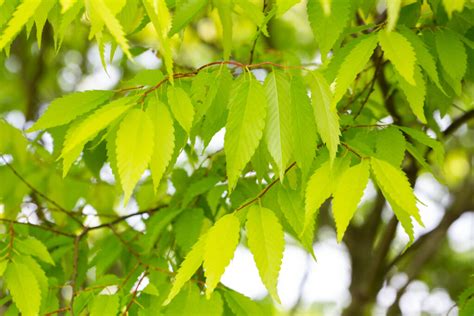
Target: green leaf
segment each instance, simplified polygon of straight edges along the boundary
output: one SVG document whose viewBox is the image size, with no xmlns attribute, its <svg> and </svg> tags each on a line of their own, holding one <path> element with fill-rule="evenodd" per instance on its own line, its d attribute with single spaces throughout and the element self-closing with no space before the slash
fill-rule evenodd
<svg viewBox="0 0 474 316">
<path fill-rule="evenodd" d="M 380 31 L 378 34 L 379 42 L 384 52 L 384 56 L 391 62 L 396 70 L 409 84 L 416 85 L 415 77 L 415 69 L 416 57 L 413 48 L 408 40 L 404 36 L 397 32 Z"/>
<path fill-rule="evenodd" d="M 7 267 L 4 277 L 6 285 L 15 304 L 24 316 L 35 316 L 39 314 L 41 298 L 41 294 L 37 279 L 33 273 L 27 265 L 12 260 Z"/>
<path fill-rule="evenodd" d="M 207 0 L 184 0 L 179 2 L 178 3 L 177 8 L 173 18 L 172 26 L 168 34 L 169 37 L 181 31 L 204 7 L 208 2 Z"/>
<path fill-rule="evenodd" d="M 397 128 L 393 127 L 387 127 L 377 133 L 376 146 L 376 154 L 377 158 L 387 161 L 394 165 L 395 167 L 399 167 L 402 163 L 405 156 L 406 141 L 403 135 Z"/>
<path fill-rule="evenodd" d="M 390 32 L 395 28 L 399 16 L 401 4 L 402 0 L 386 0 L 387 12 L 387 31 Z"/>
<path fill-rule="evenodd" d="M 295 5 L 301 1 L 302 0 L 276 0 L 277 10 L 277 17 L 281 16 Z"/>
<path fill-rule="evenodd" d="M 215 0 L 214 4 L 217 8 L 220 20 L 222 27 L 222 32 L 223 58 L 224 60 L 228 60 L 230 56 L 232 49 L 233 27 L 232 20 L 233 0 Z"/>
<path fill-rule="evenodd" d="M 320 49 L 323 61 L 324 61 L 328 53 L 333 47 L 347 25 L 350 19 L 351 4 L 350 1 L 340 0 L 329 1 L 330 9 L 329 14 L 326 14 L 322 1 L 317 0 L 307 1 L 307 6 L 308 18 L 312 28 L 312 30 Z"/>
<path fill-rule="evenodd" d="M 193 123 L 195 112 L 193 105 L 188 95 L 182 88 L 169 85 L 168 90 L 168 102 L 172 113 L 174 117 L 187 133 L 189 134 Z"/>
<path fill-rule="evenodd" d="M 466 72 L 467 68 L 467 54 L 463 43 L 457 34 L 449 29 L 435 31 L 435 43 L 441 65 L 447 74 L 455 81 L 460 81 Z"/>
<path fill-rule="evenodd" d="M 267 108 L 264 89 L 252 74 L 243 74 L 233 89 L 230 101 L 230 108 L 226 126 L 226 131 L 224 145 L 227 163 L 227 169 L 229 192 L 233 191 L 242 171 L 254 154 L 263 135 Z"/>
<path fill-rule="evenodd" d="M 168 305 L 174 297 L 178 294 L 185 283 L 193 276 L 196 271 L 201 265 L 203 261 L 205 248 L 206 246 L 208 233 L 201 235 L 201 236 L 196 244 L 192 247 L 191 251 L 187 254 L 178 271 L 171 289 L 163 305 Z"/>
<path fill-rule="evenodd" d="M 52 265 L 55 265 L 55 263 L 48 251 L 46 247 L 42 242 L 35 238 L 30 236 L 25 239 L 16 239 L 14 244 L 16 249 L 23 254 L 33 256 L 43 261 Z"/>
<path fill-rule="evenodd" d="M 223 302 L 220 293 L 213 293 L 209 300 L 200 295 L 200 289 L 194 284 L 188 284 L 173 301 L 164 312 L 163 316 L 179 316 L 183 315 L 210 316 L 219 316 L 223 315 Z"/>
<path fill-rule="evenodd" d="M 136 184 L 145 170 L 152 156 L 154 144 L 154 129 L 153 124 L 149 116 L 143 111 L 136 109 L 132 109 L 122 121 L 117 133 L 116 146 L 117 165 L 121 183 L 124 193 L 124 204 L 126 206 Z"/>
<path fill-rule="evenodd" d="M 23 0 L 18 6 L 13 14 L 12 18 L 10 19 L 6 28 L 5 27 L 2 34 L 0 37 L 0 51 L 4 50 L 21 30 L 26 24 L 29 20 L 36 12 L 36 10 L 40 4 L 42 0 Z"/>
<path fill-rule="evenodd" d="M 348 226 L 350 221 L 352 218 L 362 197 L 365 188 L 366 188 L 369 178 L 369 163 L 367 160 L 363 160 L 358 164 L 345 170 L 338 179 L 334 189 L 332 207 L 337 233 L 337 238 L 340 243 Z"/>
<path fill-rule="evenodd" d="M 142 0 L 148 16 L 150 19 L 157 33 L 160 44 L 159 49 L 163 57 L 170 80 L 173 84 L 173 61 L 170 43 L 167 34 L 171 26 L 171 19 L 169 11 L 165 0 L 159 0 L 155 1 L 151 0 Z"/>
<path fill-rule="evenodd" d="M 437 163 L 441 166 L 444 162 L 445 151 L 442 143 L 430 137 L 423 132 L 412 128 L 406 127 L 397 127 L 401 130 L 415 140 L 420 143 L 431 148 L 436 156 Z"/>
<path fill-rule="evenodd" d="M 248 240 L 248 245 L 254 257 L 261 278 L 265 286 L 274 300 L 280 303 L 280 301 L 277 290 L 278 277 L 282 261 L 284 248 L 284 235 L 282 227 L 274 213 L 268 209 L 254 204 L 249 208 L 247 216 L 246 228 Z"/>
<path fill-rule="evenodd" d="M 267 120 L 264 134 L 269 152 L 275 162 L 279 172 L 280 178 L 283 179 L 285 170 L 289 161 L 292 150 L 292 123 L 289 118 L 292 117 L 290 93 L 290 84 L 286 75 L 281 71 L 274 70 L 266 77 L 264 85 L 266 94 L 268 107 L 267 114 Z"/>
<path fill-rule="evenodd" d="M 60 98 L 58 98 L 51 102 L 44 114 L 39 119 L 35 124 L 28 129 L 28 132 L 38 131 L 36 130 L 46 129 L 67 124 L 82 115 L 91 111 L 104 103 L 112 97 L 114 91 L 96 90 L 90 90 L 92 91 L 79 92 L 73 93 Z"/>
<path fill-rule="evenodd" d="M 80 123 L 75 126 L 71 126 L 66 135 L 61 157 L 63 157 L 69 152 L 73 150 L 78 146 L 86 142 L 94 137 L 133 105 L 131 101 L 136 99 L 132 97 L 127 97 L 115 100 L 97 110 Z"/>
<path fill-rule="evenodd" d="M 291 127 L 293 146 L 293 154 L 298 166 L 303 172 L 304 176 L 308 173 L 316 153 L 317 139 L 316 126 L 310 100 L 308 97 L 307 92 L 302 80 L 300 76 L 293 76 L 290 83 L 291 105 L 291 115 L 289 118 L 291 121 Z M 304 134 L 304 138 L 300 136 Z"/>
<path fill-rule="evenodd" d="M 452 16 L 452 13 L 456 11 L 460 11 L 459 12 L 463 11 L 466 0 L 444 0 L 442 1 L 449 18 L 453 17 Z"/>
<path fill-rule="evenodd" d="M 305 192 L 305 218 L 304 231 L 313 222 L 314 216 L 323 202 L 327 200 L 331 194 L 333 190 L 334 185 L 333 180 L 333 175 L 330 161 L 326 161 L 314 172 L 307 184 Z"/>
<path fill-rule="evenodd" d="M 61 13 L 63 13 L 63 14 L 71 8 L 77 1 L 78 0 L 59 0 L 62 8 Z"/>
<path fill-rule="evenodd" d="M 410 43 L 415 50 L 416 58 L 418 65 L 422 67 L 425 72 L 441 91 L 444 91 L 440 83 L 436 64 L 433 56 L 430 52 L 421 38 L 412 31 L 405 26 L 400 26 L 400 32 Z M 415 76 L 416 74 L 416 68 L 415 70 Z M 416 82 L 416 75 L 415 80 Z"/>
<path fill-rule="evenodd" d="M 371 160 L 371 164 L 372 170 L 379 187 L 386 198 L 391 200 L 398 207 L 405 212 L 416 219 L 420 225 L 423 225 L 416 203 L 415 196 L 406 176 L 403 171 L 395 167 L 390 163 L 383 160 L 372 157 Z M 393 204 L 391 208 L 395 208 Z"/>
<path fill-rule="evenodd" d="M 263 312 L 257 303 L 251 300 L 250 298 L 235 291 L 229 290 L 226 289 L 223 293 L 224 294 L 224 298 L 227 304 L 232 311 L 236 316 L 247 316 L 254 315 L 256 316 L 263 315 Z"/>
<path fill-rule="evenodd" d="M 340 132 L 339 119 L 336 107 L 336 102 L 332 102 L 331 97 L 332 97 L 330 89 L 328 84 L 322 75 L 315 71 L 311 72 L 310 80 L 311 97 L 314 115 L 318 132 L 323 142 L 325 143 L 329 150 L 331 160 L 334 160 L 338 149 Z"/>
<path fill-rule="evenodd" d="M 360 40 L 348 54 L 340 66 L 335 82 L 334 98 L 333 102 L 336 103 L 340 101 L 358 74 L 363 70 L 373 53 L 378 41 L 377 36 L 373 35 L 369 35 L 362 40 Z"/>
<path fill-rule="evenodd" d="M 240 237 L 240 220 L 233 214 L 227 214 L 219 219 L 209 230 L 207 234 L 207 240 L 205 245 L 203 267 L 206 278 L 206 296 L 209 299 L 226 268 L 232 259 Z"/>
<path fill-rule="evenodd" d="M 34 19 L 36 27 L 36 36 L 39 49 L 41 46 L 43 32 L 43 28 L 48 17 L 49 12 L 50 12 L 55 4 L 56 4 L 57 0 L 43 0 L 38 7 L 34 15 Z"/>
<path fill-rule="evenodd" d="M 298 190 L 294 190 L 281 186 L 278 192 L 278 202 L 283 213 L 288 222 L 295 232 L 295 233 L 300 234 L 302 233 L 304 226 L 305 213 L 304 206 L 304 201 L 303 197 Z"/>
<path fill-rule="evenodd" d="M 92 8 L 100 17 L 117 43 L 122 49 L 125 55 L 130 59 L 132 59 L 132 56 L 129 50 L 129 45 L 122 27 L 119 21 L 111 11 L 104 1 L 105 0 L 94 0 L 90 1 Z"/>
<path fill-rule="evenodd" d="M 90 311 L 90 316 L 116 316 L 119 309 L 119 299 L 118 295 L 96 295 L 92 302 L 92 305 Z"/>
<path fill-rule="evenodd" d="M 175 144 L 174 127 L 172 119 L 167 107 L 156 98 L 154 97 L 150 99 L 146 113 L 148 114 L 153 124 L 154 130 L 153 134 L 154 136 L 154 143 L 152 156 L 150 162 L 151 175 L 152 175 L 154 189 L 155 193 L 160 183 L 164 173 L 170 162 L 173 155 Z"/>
<path fill-rule="evenodd" d="M 399 82 L 401 89 L 408 101 L 408 103 L 412 111 L 415 115 L 422 123 L 426 124 L 427 122 L 424 112 L 424 105 L 425 101 L 426 89 L 425 82 L 419 66 L 415 65 L 415 70 L 414 77 L 415 81 L 415 85 L 409 84 L 403 77 L 399 76 Z"/>
</svg>

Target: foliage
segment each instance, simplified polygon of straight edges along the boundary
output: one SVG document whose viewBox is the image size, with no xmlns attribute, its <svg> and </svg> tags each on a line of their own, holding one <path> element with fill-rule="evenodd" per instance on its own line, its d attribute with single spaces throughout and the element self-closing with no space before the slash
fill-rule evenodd
<svg viewBox="0 0 474 316">
<path fill-rule="evenodd" d="M 303 5 L 297 1 L 108 0 L 0 0 L 0 49 L 3 61 L 15 51 L 15 45 L 35 27 L 37 48 L 46 52 L 48 43 L 58 55 L 72 42 L 70 35 L 80 31 L 96 42 L 105 71 L 120 48 L 124 55 L 120 67 L 127 67 L 144 51 L 152 47 L 164 63 L 160 70 L 142 70 L 112 90 L 77 91 L 55 98 L 27 131 L 19 131 L 4 118 L 0 122 L 0 204 L 3 208 L 0 271 L 9 311 L 29 315 L 65 312 L 96 315 L 126 313 L 133 315 L 163 314 L 244 315 L 264 314 L 265 303 L 255 302 L 219 283 L 239 244 L 245 242 L 253 255 L 262 280 L 271 297 L 279 303 L 277 286 L 287 234 L 312 254 L 316 220 L 330 198 L 338 242 L 343 241 L 353 226 L 356 213 L 368 183 L 374 183 L 409 237 L 408 248 L 415 240 L 414 225 L 424 225 L 413 189 L 418 173 L 428 172 L 444 183 L 449 175 L 443 174 L 446 138 L 472 116 L 474 5 L 460 1 L 386 1 L 386 13 L 378 14 L 375 1 L 307 0 L 307 22 L 315 38 L 307 46 L 282 39 L 287 48 L 277 48 L 284 18 Z M 211 44 L 217 52 L 204 65 L 180 65 L 179 46 L 191 45 L 189 37 L 204 19 L 214 21 L 219 40 Z M 456 114 L 453 102 L 459 99 L 467 100 L 466 114 L 452 129 L 443 130 L 433 117 Z M 202 154 L 223 128 L 225 132 L 222 150 Z M 37 219 L 30 222 L 21 205 L 34 203 Z M 94 208 L 95 224 L 88 222 L 85 208 Z M 321 55 L 321 64 L 310 63 L 316 48 Z M 66 285 L 73 291 L 69 298 L 58 295 Z M 52 151 L 43 144 L 47 134 L 53 139 Z M 239 29 L 249 29 L 251 35 L 244 39 Z M 468 298 L 463 298 L 464 310 L 472 305 Z M 9 110 L 0 99 L 0 112 Z M 139 208 L 124 215 L 120 210 Z M 179 156 L 185 158 L 186 168 L 182 167 Z M 265 47 L 274 40 L 276 49 Z M 103 176 L 110 165 L 111 175 Z M 133 227 L 139 221 L 144 228 Z"/>
</svg>

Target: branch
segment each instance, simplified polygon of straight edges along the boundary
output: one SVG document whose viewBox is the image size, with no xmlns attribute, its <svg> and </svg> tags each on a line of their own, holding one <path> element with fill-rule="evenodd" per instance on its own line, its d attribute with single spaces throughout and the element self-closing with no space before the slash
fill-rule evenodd
<svg viewBox="0 0 474 316">
<path fill-rule="evenodd" d="M 256 202 L 260 199 L 276 184 L 281 180 L 278 176 L 275 180 L 274 180 L 269 184 L 255 197 L 249 201 L 246 202 L 234 210 L 234 212 L 237 212 L 250 205 Z M 296 166 L 296 162 L 294 162 L 288 166 L 285 170 L 284 174 L 285 174 L 289 171 L 295 166 Z"/>
<path fill-rule="evenodd" d="M 32 191 L 37 195 L 41 197 L 56 207 L 60 211 L 68 216 L 79 225 L 79 226 L 84 227 L 83 222 L 78 219 L 75 217 L 76 215 L 75 213 L 68 210 L 67 210 L 56 202 L 41 192 L 39 191 L 32 185 L 22 176 L 19 173 L 2 155 L 1 157 L 5 164 L 14 174 L 22 182 Z"/>
<path fill-rule="evenodd" d="M 72 238 L 74 238 L 77 236 L 76 235 L 60 231 L 53 228 L 40 225 L 36 225 L 28 222 L 20 222 L 8 219 L 0 218 L 0 221 L 10 223 L 14 225 L 24 225 L 43 230 L 51 232 L 55 234 L 56 234 Z"/>
<path fill-rule="evenodd" d="M 460 127 L 465 123 L 474 118 L 474 109 L 471 109 L 459 117 L 454 120 L 443 132 L 444 137 L 451 135 L 453 133 Z"/>
</svg>

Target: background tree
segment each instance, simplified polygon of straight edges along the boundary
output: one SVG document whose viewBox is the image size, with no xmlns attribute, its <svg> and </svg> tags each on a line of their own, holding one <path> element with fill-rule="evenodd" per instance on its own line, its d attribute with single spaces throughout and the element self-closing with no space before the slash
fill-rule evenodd
<svg viewBox="0 0 474 316">
<path fill-rule="evenodd" d="M 431 288 L 444 288 L 454 301 L 464 291 L 455 310 L 464 315 L 474 314 L 473 287 L 469 288 L 473 263 L 472 244 L 459 250 L 445 238 L 450 228 L 459 218 L 473 210 L 473 121 L 474 5 L 468 1 L 293 0 L 178 0 L 0 0 L 0 211 L 0 241 L 1 309 L 4 314 L 139 315 L 267 315 L 282 313 L 277 285 L 285 243 L 297 243 L 315 258 L 314 241 L 331 238 L 345 244 L 351 261 L 350 301 L 342 312 L 346 315 L 362 315 L 381 312 L 400 315 L 400 301 L 412 282 L 419 279 Z M 269 296 L 262 301 L 252 300 L 219 282 L 239 244 L 249 247 Z M 439 196 L 440 220 L 431 211 L 419 212 L 425 201 L 416 199 L 421 186 Z M 390 306 L 380 309 L 376 297 L 388 288 L 396 290 Z M 322 306 L 304 307 L 298 301 L 289 313 L 317 313 Z M 394 288 L 393 279 L 403 280 Z"/>
</svg>

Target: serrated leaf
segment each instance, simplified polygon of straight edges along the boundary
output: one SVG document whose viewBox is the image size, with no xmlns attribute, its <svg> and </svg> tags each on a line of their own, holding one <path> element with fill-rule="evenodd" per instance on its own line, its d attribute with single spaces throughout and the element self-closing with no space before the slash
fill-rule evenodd
<svg viewBox="0 0 474 316">
<path fill-rule="evenodd" d="M 89 112 L 101 105 L 113 96 L 113 91 L 97 90 L 90 90 L 92 91 L 79 92 L 73 93 L 60 98 L 58 98 L 51 102 L 44 114 L 36 121 L 34 125 L 29 128 L 28 132 L 38 131 L 36 130 L 46 129 L 67 124 L 69 123 L 81 115 Z"/>
<path fill-rule="evenodd" d="M 334 189 L 332 207 L 337 233 L 337 238 L 340 243 L 362 197 L 365 188 L 366 188 L 369 178 L 369 163 L 367 160 L 363 160 L 358 164 L 345 170 L 338 179 Z"/>
<path fill-rule="evenodd" d="M 204 254 L 203 267 L 206 278 L 206 295 L 208 299 L 214 290 L 226 268 L 234 256 L 234 253 L 239 241 L 240 235 L 240 220 L 233 214 L 227 214 L 219 219 L 209 230 L 207 234 L 207 240 L 205 245 Z"/>
<path fill-rule="evenodd" d="M 291 105 L 291 117 L 290 115 L 292 133 L 293 149 L 293 154 L 298 166 L 303 172 L 305 176 L 308 172 L 315 157 L 316 151 L 317 137 L 315 120 L 312 111 L 310 100 L 307 94 L 307 91 L 301 78 L 297 76 L 293 76 L 290 83 Z M 304 134 L 304 138 L 300 136 Z"/>
<path fill-rule="evenodd" d="M 117 165 L 121 183 L 124 193 L 124 204 L 126 206 L 136 184 L 147 167 L 152 155 L 154 146 L 154 129 L 153 124 L 149 116 L 141 110 L 136 109 L 132 109 L 126 116 L 121 123 L 117 132 L 116 145 L 116 149 Z"/>
<path fill-rule="evenodd" d="M 156 98 L 152 98 L 148 103 L 148 107 L 146 112 L 152 121 L 154 133 L 154 144 L 152 156 L 150 162 L 151 175 L 152 175 L 154 189 L 155 193 L 173 155 L 175 143 L 174 128 L 172 119 L 167 107 Z"/>
<path fill-rule="evenodd" d="M 202 235 L 186 256 L 184 260 L 181 264 L 174 281 L 171 289 L 163 305 L 168 305 L 174 297 L 178 294 L 185 283 L 193 276 L 196 271 L 201 265 L 203 261 L 205 248 L 206 246 L 208 233 Z"/>
<path fill-rule="evenodd" d="M 276 0 L 277 10 L 277 17 L 281 16 L 295 5 L 301 1 L 302 0 Z"/>
<path fill-rule="evenodd" d="M 119 21 L 112 12 L 103 0 L 94 0 L 90 1 L 93 10 L 98 14 L 105 25 L 117 43 L 121 48 L 126 56 L 130 59 L 133 59 L 129 49 L 129 45 L 122 27 Z"/>
<path fill-rule="evenodd" d="M 7 267 L 4 277 L 6 285 L 15 304 L 24 316 L 34 316 L 38 315 L 40 310 L 41 294 L 37 279 L 36 278 L 27 265 L 12 260 Z"/>
<path fill-rule="evenodd" d="M 202 9 L 207 3 L 207 0 L 184 0 L 179 2 L 173 18 L 172 26 L 169 32 L 168 36 L 170 37 L 175 34 L 181 31 Z"/>
<path fill-rule="evenodd" d="M 378 185 L 385 197 L 391 200 L 402 210 L 417 220 L 421 226 L 423 224 L 416 203 L 415 196 L 406 176 L 403 171 L 395 167 L 391 164 L 383 160 L 371 157 L 371 164 L 372 170 Z"/>
<path fill-rule="evenodd" d="M 36 28 L 36 36 L 39 49 L 41 47 L 43 31 L 43 28 L 48 17 L 49 12 L 50 12 L 55 4 L 56 4 L 57 0 L 43 0 L 38 7 L 34 15 L 34 19 Z"/>
<path fill-rule="evenodd" d="M 324 201 L 328 199 L 332 192 L 334 187 L 332 170 L 330 162 L 326 161 L 317 169 L 315 171 L 309 180 L 306 187 L 305 194 L 305 218 L 304 231 L 306 228 L 313 221 L 314 215 L 318 210 Z"/>
<path fill-rule="evenodd" d="M 467 68 L 467 54 L 463 43 L 457 34 L 449 29 L 435 31 L 435 43 L 441 65 L 448 75 L 455 81 L 460 81 L 466 72 Z"/>
<path fill-rule="evenodd" d="M 90 316 L 116 316 L 119 309 L 119 299 L 118 295 L 96 295 L 93 300 L 90 311 Z"/>
<path fill-rule="evenodd" d="M 434 172 L 433 168 L 425 159 L 418 149 L 410 143 L 406 142 L 406 148 L 407 150 L 410 154 L 420 165 L 434 176 L 437 180 L 439 182 L 442 184 L 445 184 L 445 180 L 438 175 L 438 174 Z"/>
<path fill-rule="evenodd" d="M 406 127 L 401 127 L 397 127 L 418 142 L 433 149 L 433 151 L 436 157 L 437 163 L 441 166 L 444 162 L 445 151 L 442 143 L 430 137 L 421 131 L 412 128 Z"/>
<path fill-rule="evenodd" d="M 25 239 L 16 239 L 14 244 L 16 249 L 23 254 L 32 256 L 52 265 L 55 265 L 54 261 L 49 253 L 47 248 L 42 242 L 35 238 L 30 236 Z"/>
<path fill-rule="evenodd" d="M 305 213 L 304 204 L 304 200 L 302 196 L 299 191 L 283 187 L 282 185 L 278 191 L 278 202 L 283 213 L 288 222 L 295 232 L 298 234 L 302 233 L 304 226 Z"/>
<path fill-rule="evenodd" d="M 312 28 L 312 30 L 320 49 L 323 61 L 324 61 L 328 53 L 332 48 L 347 25 L 350 19 L 351 3 L 345 0 L 330 1 L 330 9 L 329 14 L 326 14 L 322 1 L 317 0 L 307 1 L 307 8 L 308 18 Z"/>
<path fill-rule="evenodd" d="M 188 95 L 182 88 L 169 85 L 168 90 L 167 89 L 168 102 L 172 113 L 174 117 L 187 133 L 189 134 L 193 123 L 195 112 L 193 105 Z"/>
<path fill-rule="evenodd" d="M 395 28 L 399 16 L 401 4 L 402 0 L 386 0 L 387 14 L 387 31 L 390 32 Z"/>
<path fill-rule="evenodd" d="M 421 38 L 408 28 L 404 26 L 400 26 L 400 32 L 410 43 L 415 50 L 416 58 L 418 65 L 422 67 L 425 72 L 441 91 L 444 91 L 440 83 L 436 64 L 433 56 L 430 52 Z M 415 79 L 416 82 L 416 76 Z"/>
<path fill-rule="evenodd" d="M 409 84 L 403 77 L 399 76 L 399 82 L 401 89 L 408 101 L 408 103 L 412 111 L 415 115 L 422 123 L 426 124 L 427 122 L 424 112 L 424 107 L 426 92 L 426 88 L 424 79 L 419 66 L 416 65 L 414 75 L 415 85 Z"/>
<path fill-rule="evenodd" d="M 154 27 L 157 33 L 160 44 L 159 50 L 163 56 L 170 81 L 173 83 L 173 61 L 170 43 L 167 33 L 171 26 L 171 19 L 169 11 L 165 0 L 159 0 L 155 1 L 151 0 L 142 0 L 142 4 L 143 3 L 148 16 Z"/>
<path fill-rule="evenodd" d="M 394 165 L 395 167 L 399 167 L 402 163 L 405 156 L 406 141 L 403 135 L 397 128 L 393 127 L 387 127 L 377 133 L 376 146 L 376 156 L 380 159 L 387 161 Z"/>
<path fill-rule="evenodd" d="M 28 269 L 32 272 L 36 279 L 41 294 L 40 313 L 43 309 L 47 300 L 48 290 L 48 279 L 45 273 L 41 267 L 36 260 L 35 260 L 30 256 L 18 256 L 14 258 L 18 264 L 22 264 L 28 267 Z"/>
<path fill-rule="evenodd" d="M 224 298 L 227 304 L 232 311 L 236 316 L 245 316 L 254 315 L 256 316 L 263 315 L 263 312 L 257 303 L 251 300 L 251 299 L 244 295 L 234 291 L 225 289 L 224 294 Z"/>
<path fill-rule="evenodd" d="M 215 0 L 214 3 L 218 11 L 219 16 L 222 27 L 222 35 L 223 55 L 223 59 L 228 60 L 230 56 L 232 50 L 233 26 L 232 20 L 233 0 Z"/>
<path fill-rule="evenodd" d="M 334 99 L 333 102 L 336 103 L 340 101 L 358 74 L 363 70 L 373 53 L 373 52 L 377 45 L 377 36 L 373 35 L 370 35 L 357 43 L 350 51 L 345 58 L 340 67 L 335 81 Z"/>
<path fill-rule="evenodd" d="M 226 131 L 224 143 L 224 148 L 226 156 L 229 192 L 233 191 L 242 171 L 254 154 L 263 135 L 267 108 L 265 95 L 265 91 L 252 74 L 244 74 L 245 78 L 241 77 L 234 87 L 232 93 L 230 101 L 230 108 L 226 126 Z"/>
<path fill-rule="evenodd" d="M 248 210 L 246 226 L 248 241 L 248 245 L 254 257 L 262 281 L 269 292 L 273 299 L 280 303 L 277 289 L 278 277 L 280 270 L 283 256 L 284 246 L 284 235 L 282 227 L 274 213 L 269 209 L 256 205 L 252 205 Z"/>
<path fill-rule="evenodd" d="M 379 42 L 384 52 L 384 56 L 389 60 L 400 75 L 411 85 L 416 85 L 417 83 L 414 78 L 416 58 L 413 48 L 408 40 L 404 36 L 397 32 L 380 31 L 378 34 Z"/>
<path fill-rule="evenodd" d="M 81 122 L 75 126 L 72 126 L 68 131 L 66 135 L 61 157 L 63 157 L 69 152 L 73 150 L 79 145 L 83 144 L 97 135 L 102 130 L 108 126 L 112 122 L 121 115 L 133 105 L 131 101 L 136 99 L 132 97 L 128 97 L 115 100 L 97 110 Z"/>
<path fill-rule="evenodd" d="M 3 33 L 0 37 L 0 51 L 4 50 L 21 30 L 35 13 L 37 9 L 41 2 L 41 0 L 24 0 L 19 4 L 8 23 L 8 25 L 3 29 Z"/>
<path fill-rule="evenodd" d="M 270 154 L 275 162 L 279 172 L 280 178 L 283 179 L 285 170 L 289 161 L 292 150 L 292 123 L 289 118 L 292 116 L 290 94 L 290 85 L 287 77 L 283 72 L 274 70 L 266 77 L 264 85 L 268 105 L 267 114 L 267 120 L 264 134 L 268 150 Z"/>
<path fill-rule="evenodd" d="M 329 151 L 331 160 L 334 160 L 338 149 L 340 132 L 339 119 L 336 108 L 336 102 L 333 102 L 331 92 L 328 84 L 322 75 L 315 71 L 311 73 L 310 80 L 311 96 L 312 106 L 318 132 L 322 140 L 326 145 Z"/>
<path fill-rule="evenodd" d="M 163 313 L 164 316 L 197 315 L 195 316 L 219 316 L 223 315 L 223 301 L 219 293 L 214 293 L 209 300 L 200 295 L 200 289 L 194 284 L 188 284 L 173 301 Z"/>
</svg>

